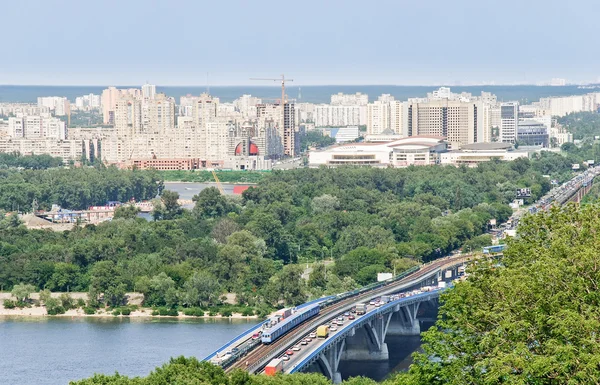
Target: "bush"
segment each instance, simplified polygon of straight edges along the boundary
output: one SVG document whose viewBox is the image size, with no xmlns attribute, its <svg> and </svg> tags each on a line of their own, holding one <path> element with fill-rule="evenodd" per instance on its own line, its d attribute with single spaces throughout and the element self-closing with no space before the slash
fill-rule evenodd
<svg viewBox="0 0 600 385">
<path fill-rule="evenodd" d="M 224 317 L 231 317 L 232 315 L 232 311 L 230 309 L 226 309 L 226 310 L 221 311 L 221 315 Z"/>
<path fill-rule="evenodd" d="M 5 300 L 4 300 L 3 304 L 6 309 L 13 309 L 17 307 L 17 302 L 12 300 L 7 300 L 9 299 Z"/>
<path fill-rule="evenodd" d="M 48 298 L 45 302 L 45 304 L 48 315 L 52 315 L 63 314 L 67 311 L 63 305 L 61 300 L 56 298 Z"/>
<path fill-rule="evenodd" d="M 152 316 L 156 316 L 160 315 L 160 314 L 159 310 L 153 310 L 151 314 Z"/>
<path fill-rule="evenodd" d="M 158 311 L 159 315 L 164 316 L 168 316 L 169 314 L 169 310 L 165 307 L 161 307 L 157 309 L 159 310 Z"/>
<path fill-rule="evenodd" d="M 93 307 L 88 306 L 83 308 L 85 314 L 90 315 L 92 315 L 96 313 L 96 309 Z"/>
<path fill-rule="evenodd" d="M 77 299 L 77 307 L 82 308 L 84 308 L 86 306 L 85 302 L 82 298 L 78 298 L 80 299 Z"/>
<path fill-rule="evenodd" d="M 194 316 L 199 317 L 203 317 L 205 313 L 204 312 L 204 311 L 199 308 L 196 308 L 194 312 Z"/>
<path fill-rule="evenodd" d="M 121 313 L 121 309 L 117 308 L 113 310 L 112 313 L 113 316 L 119 316 Z"/>
<path fill-rule="evenodd" d="M 48 315 L 54 315 L 63 314 L 67 311 L 60 305 L 52 307 L 48 308 L 47 306 L 47 311 Z"/>
<path fill-rule="evenodd" d="M 131 310 L 128 308 L 122 308 L 121 310 L 121 314 L 124 316 L 129 316 L 131 314 Z"/>
<path fill-rule="evenodd" d="M 170 316 L 175 316 L 175 317 L 179 316 L 179 313 L 177 309 L 169 309 L 167 315 Z"/>
<path fill-rule="evenodd" d="M 75 308 L 75 306 L 73 298 L 68 295 L 70 294 L 64 293 L 60 295 L 60 301 L 62 305 L 63 308 L 67 310 Z"/>
<path fill-rule="evenodd" d="M 218 315 L 217 311 L 214 310 L 210 310 L 209 312 L 209 316 L 214 317 Z"/>
<path fill-rule="evenodd" d="M 254 310 L 255 309 L 247 307 L 249 308 L 246 308 L 241 312 L 242 316 L 253 316 L 254 314 Z"/>
</svg>

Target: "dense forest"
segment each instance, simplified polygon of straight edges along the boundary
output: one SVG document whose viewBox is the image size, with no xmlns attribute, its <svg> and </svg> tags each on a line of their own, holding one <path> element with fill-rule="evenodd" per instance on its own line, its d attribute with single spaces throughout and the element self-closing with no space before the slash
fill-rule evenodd
<svg viewBox="0 0 600 385">
<path fill-rule="evenodd" d="M 18 168 L 39 170 L 44 169 L 59 167 L 63 166 L 63 160 L 59 157 L 53 157 L 49 155 L 21 155 L 18 153 L 0 153 L 0 169 L 13 168 Z"/>
<path fill-rule="evenodd" d="M 543 174 L 566 174 L 570 166 L 561 155 L 545 153 L 539 159 L 484 163 L 476 168 L 434 167 L 412 167 L 405 169 L 342 168 L 338 169 L 305 169 L 273 172 L 265 176 L 258 186 L 245 191 L 242 197 L 221 196 L 216 188 L 205 189 L 196 196 L 193 210 L 183 210 L 177 202 L 178 194 L 164 190 L 156 204 L 152 222 L 138 217 L 135 210 L 129 207 L 120 208 L 112 222 L 81 227 L 62 233 L 24 229 L 13 216 L 0 221 L 0 285 L 7 290 L 20 283 L 54 291 L 90 291 L 93 306 L 122 304 L 125 291 L 144 292 L 146 305 L 160 307 L 207 308 L 221 305 L 223 293 L 236 293 L 239 304 L 251 306 L 262 312 L 281 304 L 297 304 L 325 293 L 339 293 L 374 281 L 378 272 L 400 272 L 418 263 L 440 257 L 461 246 L 473 251 L 491 242 L 485 233 L 490 219 L 505 220 L 512 214 L 507 204 L 513 199 L 517 188 L 530 187 L 534 200 L 550 189 L 550 182 Z M 30 183 L 47 202 L 67 203 L 67 207 L 78 207 L 83 180 L 90 195 L 85 202 L 104 199 L 127 200 L 130 195 L 135 197 L 155 195 L 161 185 L 152 172 L 83 168 L 70 170 L 54 169 L 36 172 L 41 184 Z M 13 196 L 3 191 L 7 184 L 0 185 L 0 202 L 10 202 L 26 189 L 16 183 Z M 308 282 L 300 278 L 303 268 L 297 261 L 317 261 Z M 13 178 L 27 179 L 32 171 L 9 171 Z M 326 267 L 319 262 L 332 258 L 336 263 Z M 61 190 L 63 195 L 50 195 L 54 188 Z M 141 186 L 138 192 L 132 186 Z"/>
<path fill-rule="evenodd" d="M 580 112 L 578 113 L 572 113 L 558 119 L 558 123 L 565 126 L 569 132 L 573 134 L 574 139 L 581 140 L 588 139 L 594 139 L 595 136 L 600 136 L 600 114 L 592 112 Z"/>
<path fill-rule="evenodd" d="M 50 209 L 53 203 L 69 209 L 86 209 L 90 206 L 97 205 L 103 205 L 110 201 L 117 201 L 126 202 L 132 199 L 141 200 L 154 199 L 164 186 L 156 171 L 120 170 L 114 167 L 97 166 L 98 167 L 54 168 L 40 170 L 0 169 L 0 210 L 31 212 L 34 199 L 37 203 L 37 207 L 41 209 Z"/>
</svg>

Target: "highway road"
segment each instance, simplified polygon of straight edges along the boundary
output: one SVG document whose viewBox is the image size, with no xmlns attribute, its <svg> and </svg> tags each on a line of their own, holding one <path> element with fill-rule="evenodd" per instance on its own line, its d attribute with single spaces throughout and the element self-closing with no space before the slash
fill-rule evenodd
<svg viewBox="0 0 600 385">
<path fill-rule="evenodd" d="M 469 260 L 473 257 L 469 255 L 459 255 L 434 261 L 423 266 L 419 270 L 408 276 L 389 285 L 381 287 L 360 295 L 348 298 L 321 310 L 319 315 L 308 320 L 298 326 L 294 329 L 271 344 L 259 344 L 245 356 L 241 357 L 234 363 L 225 370 L 230 371 L 236 368 L 244 369 L 252 373 L 260 372 L 271 359 L 278 357 L 286 350 L 294 345 L 306 336 L 319 325 L 327 323 L 346 311 L 350 310 L 356 303 L 368 302 L 373 299 L 383 295 L 397 292 L 405 288 L 411 287 L 429 275 L 433 276 L 441 267 L 450 263 L 460 264 Z"/>
</svg>

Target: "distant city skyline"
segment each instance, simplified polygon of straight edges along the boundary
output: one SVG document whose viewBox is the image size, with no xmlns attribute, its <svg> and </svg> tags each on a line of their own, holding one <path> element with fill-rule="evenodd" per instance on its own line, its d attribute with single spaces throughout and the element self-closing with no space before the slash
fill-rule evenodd
<svg viewBox="0 0 600 385">
<path fill-rule="evenodd" d="M 141 0 L 127 1 L 107 0 L 98 4 L 71 0 L 28 0 L 27 4 L 12 2 L 4 3 L 0 31 L 6 56 L 0 63 L 0 84 L 33 85 L 127 85 L 149 83 L 168 86 L 204 85 L 208 84 L 223 86 L 266 85 L 270 83 L 253 81 L 250 77 L 276 77 L 282 73 L 295 79 L 294 85 L 497 85 L 549 83 L 554 77 L 574 84 L 598 82 L 600 54 L 592 48 L 596 31 L 595 17 L 600 11 L 600 3 L 589 0 L 574 0 L 566 8 L 563 1 L 469 0 L 423 2 L 388 0 L 366 3 L 357 0 L 327 1 L 308 0 L 296 4 L 270 0 L 256 2 L 232 1 L 210 2 L 149 3 Z"/>
</svg>

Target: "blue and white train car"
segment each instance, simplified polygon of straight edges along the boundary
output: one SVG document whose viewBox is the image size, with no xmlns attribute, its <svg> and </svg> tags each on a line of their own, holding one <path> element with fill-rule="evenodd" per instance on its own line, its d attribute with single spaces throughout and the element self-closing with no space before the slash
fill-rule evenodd
<svg viewBox="0 0 600 385">
<path fill-rule="evenodd" d="M 310 305 L 303 308 L 284 320 L 263 331 L 261 339 L 262 343 L 267 344 L 273 342 L 286 333 L 304 321 L 319 314 L 320 310 L 320 306 L 319 302 L 314 304 Z"/>
</svg>

